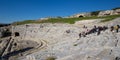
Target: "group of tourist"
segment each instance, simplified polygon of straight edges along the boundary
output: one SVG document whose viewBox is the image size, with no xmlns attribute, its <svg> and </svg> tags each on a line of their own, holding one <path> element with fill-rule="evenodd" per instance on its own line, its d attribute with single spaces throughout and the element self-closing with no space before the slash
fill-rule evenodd
<svg viewBox="0 0 120 60">
<path fill-rule="evenodd" d="M 83 28 L 87 30 L 85 31 L 84 31 L 80 33 L 79 34 L 79 38 L 83 37 L 87 37 L 85 36 L 93 33 L 97 33 L 97 35 L 100 35 L 101 31 L 104 31 L 109 28 L 106 26 L 98 26 L 98 27 L 94 25 L 94 27 L 93 28 L 89 30 L 90 29 L 87 29 L 87 28 L 84 24 Z M 111 32 L 117 32 L 118 33 L 120 26 L 118 25 L 114 25 L 116 26 L 111 26 L 110 29 Z"/>
</svg>

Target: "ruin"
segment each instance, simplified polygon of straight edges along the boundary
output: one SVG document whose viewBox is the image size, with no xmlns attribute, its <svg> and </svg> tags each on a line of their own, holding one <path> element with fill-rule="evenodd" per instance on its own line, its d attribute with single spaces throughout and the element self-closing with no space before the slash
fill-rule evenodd
<svg viewBox="0 0 120 60">
<path fill-rule="evenodd" d="M 0 60 L 44 60 L 48 59 L 63 60 L 81 60 L 79 59 L 88 60 L 119 60 L 120 54 L 120 47 L 119 49 L 120 43 L 120 29 L 118 33 L 114 32 L 111 32 L 109 28 L 112 26 L 117 25 L 115 24 L 120 24 L 120 18 L 117 18 L 113 20 L 108 22 L 102 23 L 100 22 L 104 19 L 92 19 L 88 20 L 76 21 L 75 24 L 56 23 L 50 23 L 32 24 L 28 24 L 13 26 L 10 29 L 6 30 L 6 29 L 1 27 L 0 30 L 0 37 L 3 36 L 5 37 L 1 38 L 0 39 Z M 99 26 L 107 26 L 108 28 L 107 30 L 101 31 L 99 35 L 96 33 L 89 34 L 84 37 L 82 36 L 80 37 L 79 33 L 86 32 L 88 28 L 88 30 L 90 30 L 92 29 L 94 25 Z M 89 14 L 84 13 L 86 14 L 78 14 L 74 16 L 80 18 L 90 16 L 90 12 Z M 105 16 L 112 15 L 113 9 L 112 11 L 106 12 L 101 12 L 101 16 Z M 120 12 L 116 10 L 118 12 L 114 14 L 119 14 Z M 85 28 L 82 27 L 85 26 Z"/>
</svg>

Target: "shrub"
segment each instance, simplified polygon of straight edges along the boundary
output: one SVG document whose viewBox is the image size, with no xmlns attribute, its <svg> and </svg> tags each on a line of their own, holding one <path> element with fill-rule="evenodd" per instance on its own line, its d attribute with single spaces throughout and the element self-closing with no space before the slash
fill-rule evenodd
<svg viewBox="0 0 120 60">
<path fill-rule="evenodd" d="M 112 10 L 120 9 L 120 7 L 115 7 L 117 8 L 113 8 Z"/>
<path fill-rule="evenodd" d="M 77 44 L 74 44 L 74 46 L 77 46 Z"/>
<path fill-rule="evenodd" d="M 50 57 L 49 57 L 45 60 L 55 60 L 56 58 L 52 56 Z"/>
<path fill-rule="evenodd" d="M 102 18 L 106 18 L 100 22 L 105 22 L 110 21 L 118 17 L 120 17 L 120 15 L 110 15 L 112 16 L 107 16 Z"/>
<path fill-rule="evenodd" d="M 100 11 L 94 11 L 92 12 L 91 13 L 92 16 L 97 16 L 98 15 Z"/>
</svg>

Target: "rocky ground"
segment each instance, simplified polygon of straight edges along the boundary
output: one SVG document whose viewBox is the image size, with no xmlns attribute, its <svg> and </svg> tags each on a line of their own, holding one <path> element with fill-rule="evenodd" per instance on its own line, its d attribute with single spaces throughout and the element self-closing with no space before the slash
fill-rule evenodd
<svg viewBox="0 0 120 60">
<path fill-rule="evenodd" d="M 103 19 L 91 20 L 85 20 L 85 22 L 81 21 L 78 21 L 74 24 L 65 24 L 57 23 L 53 24 L 49 23 L 39 24 L 29 24 L 16 26 L 12 26 L 12 34 L 13 34 L 11 38 L 10 37 L 6 38 L 0 40 L 0 45 L 1 49 L 5 49 L 0 51 L 1 53 L 2 51 L 1 56 L 5 57 L 9 57 L 9 60 L 46 60 L 50 59 L 61 60 L 116 60 L 120 59 L 120 38 L 120 30 L 118 33 L 114 32 L 111 32 L 110 29 L 104 30 L 106 31 L 101 31 L 101 33 L 102 34 L 98 35 L 95 33 L 90 34 L 85 37 L 83 37 L 79 38 L 79 33 L 80 33 L 86 30 L 83 28 L 84 24 L 90 29 L 93 28 L 94 25 L 99 26 L 106 26 L 111 27 L 109 26 L 120 24 L 120 18 L 117 18 L 112 21 L 104 23 L 99 23 L 101 22 L 99 21 Z M 17 54 L 14 54 L 15 53 Z"/>
</svg>

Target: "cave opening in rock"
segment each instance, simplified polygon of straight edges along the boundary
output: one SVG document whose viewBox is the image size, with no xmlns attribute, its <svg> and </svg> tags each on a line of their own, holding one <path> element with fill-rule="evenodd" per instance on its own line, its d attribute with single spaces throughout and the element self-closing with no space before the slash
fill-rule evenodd
<svg viewBox="0 0 120 60">
<path fill-rule="evenodd" d="M 107 14 L 103 14 L 107 16 L 111 14 L 109 13 Z"/>
<path fill-rule="evenodd" d="M 15 37 L 20 36 L 19 32 L 15 32 Z"/>
<path fill-rule="evenodd" d="M 80 15 L 79 18 L 80 18 L 85 16 Z"/>
<path fill-rule="evenodd" d="M 6 37 L 11 36 L 12 33 L 8 31 L 3 31 L 2 33 L 2 37 Z"/>
</svg>

